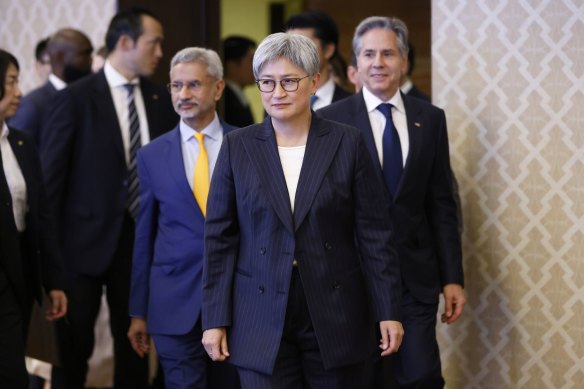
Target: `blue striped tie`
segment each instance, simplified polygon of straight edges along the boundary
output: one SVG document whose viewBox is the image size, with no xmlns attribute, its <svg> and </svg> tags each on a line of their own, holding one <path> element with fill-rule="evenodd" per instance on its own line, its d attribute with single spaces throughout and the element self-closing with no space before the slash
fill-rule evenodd
<svg viewBox="0 0 584 389">
<path fill-rule="evenodd" d="M 383 173 L 385 181 L 390 193 L 391 193 L 394 197 L 403 171 L 403 162 L 401 146 L 399 136 L 393 122 L 391 113 L 392 105 L 388 103 L 378 105 L 377 109 L 386 117 L 386 122 L 382 138 L 383 160 Z"/>
<path fill-rule="evenodd" d="M 136 162 L 136 154 L 141 145 L 140 124 L 134 100 L 134 89 L 135 85 L 131 84 L 124 85 L 128 93 L 128 108 L 129 118 L 130 140 L 129 160 L 128 171 L 128 194 L 126 206 L 131 216 L 136 219 L 139 203 L 139 186 Z"/>
</svg>

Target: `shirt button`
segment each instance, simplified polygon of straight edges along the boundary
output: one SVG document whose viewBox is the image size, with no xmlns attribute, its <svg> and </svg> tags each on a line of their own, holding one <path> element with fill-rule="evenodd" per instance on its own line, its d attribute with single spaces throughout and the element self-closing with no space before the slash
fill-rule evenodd
<svg viewBox="0 0 584 389">
<path fill-rule="evenodd" d="M 259 293 L 262 294 L 264 293 L 264 287 L 262 286 L 261 285 L 258 289 Z"/>
</svg>

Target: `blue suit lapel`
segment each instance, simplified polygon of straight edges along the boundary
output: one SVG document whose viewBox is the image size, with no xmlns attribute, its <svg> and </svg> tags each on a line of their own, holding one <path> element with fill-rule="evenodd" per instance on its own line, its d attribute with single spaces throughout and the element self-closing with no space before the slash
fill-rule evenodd
<svg viewBox="0 0 584 389">
<path fill-rule="evenodd" d="M 289 196 L 277 148 L 275 137 L 271 123 L 271 118 L 267 117 L 262 124 L 258 128 L 254 136 L 244 140 L 245 147 L 255 168 L 258 173 L 261 183 L 267 197 L 279 218 L 286 228 L 292 233 L 294 232 L 292 215 Z"/>
<path fill-rule="evenodd" d="M 167 139 L 168 146 L 166 149 L 166 153 L 163 157 L 163 161 L 168 162 L 169 172 L 175 182 L 180 194 L 185 197 L 193 209 L 202 217 L 202 213 L 194 197 L 193 192 L 188 182 L 186 175 L 181 144 L 182 141 L 178 124 L 172 131 Z"/>
<path fill-rule="evenodd" d="M 296 231 L 306 216 L 314 200 L 324 176 L 330 165 L 342 137 L 339 132 L 332 131 L 329 125 L 317 116 L 313 114 L 311 126 L 308 136 L 306 148 L 295 198 L 294 225 Z"/>
</svg>

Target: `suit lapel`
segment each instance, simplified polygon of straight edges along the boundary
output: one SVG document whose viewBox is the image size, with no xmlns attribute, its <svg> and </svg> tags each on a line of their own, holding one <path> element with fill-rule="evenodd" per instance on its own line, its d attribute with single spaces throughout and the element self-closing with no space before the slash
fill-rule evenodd
<svg viewBox="0 0 584 389">
<path fill-rule="evenodd" d="M 181 194 L 185 196 L 193 209 L 202 214 L 198 205 L 194 197 L 193 192 L 188 182 L 185 171 L 182 149 L 181 145 L 182 141 L 180 133 L 179 126 L 177 126 L 172 132 L 171 137 L 168 138 L 166 151 L 167 150 L 164 160 L 168 161 L 170 173 L 177 185 Z"/>
<path fill-rule="evenodd" d="M 96 119 L 100 120 L 101 124 L 95 127 L 100 131 L 107 131 L 115 146 L 115 150 L 119 153 L 120 157 L 125 161 L 125 154 L 121 132 L 121 129 L 109 86 L 106 79 L 105 74 L 102 69 L 96 76 L 94 88 L 93 100 L 98 116 Z M 99 136 L 102 134 L 95 134 L 95 136 Z"/>
<path fill-rule="evenodd" d="M 263 188 L 267 197 L 279 218 L 286 228 L 292 233 L 294 232 L 290 200 L 277 148 L 275 137 L 271 123 L 271 118 L 268 116 L 261 125 L 257 126 L 256 132 L 251 137 L 244 139 L 244 144 L 247 152 L 257 172 Z"/>
<path fill-rule="evenodd" d="M 352 97 L 353 101 L 353 110 L 351 114 L 353 118 L 353 125 L 362 131 L 364 135 L 365 142 L 373 160 L 380 170 L 382 168 L 379 159 L 377 148 L 375 142 L 367 108 L 363 96 L 362 90 L 359 94 Z"/>
<path fill-rule="evenodd" d="M 407 176 L 411 174 L 412 167 L 413 163 L 419 156 L 421 141 L 420 137 L 423 124 L 421 113 L 422 112 L 415 102 L 413 98 L 406 97 L 402 92 L 402 98 L 404 102 L 404 107 L 406 112 L 407 126 L 409 141 L 409 145 L 408 156 L 404 168 L 396 193 L 396 198 L 401 191 L 404 182 Z"/>
<path fill-rule="evenodd" d="M 300 175 L 295 198 L 294 224 L 296 231 L 306 216 L 320 187 L 320 185 L 331 163 L 342 137 L 339 132 L 332 131 L 329 125 L 317 116 L 313 115 Z"/>
<path fill-rule="evenodd" d="M 27 199 L 30 207 L 31 200 L 34 196 L 37 190 L 35 179 L 32 179 L 35 175 L 30 164 L 30 158 L 27 158 L 27 152 L 32 149 L 28 146 L 24 144 L 25 140 L 12 131 L 8 137 L 12 149 L 23 175 L 26 185 L 28 194 Z"/>
<path fill-rule="evenodd" d="M 140 85 L 141 91 L 146 113 L 150 138 L 150 139 L 154 139 L 168 129 L 159 128 L 162 127 L 157 120 L 160 114 L 160 108 L 158 102 L 160 100 L 160 96 L 158 94 L 151 86 L 148 80 L 141 78 L 140 81 Z"/>
</svg>

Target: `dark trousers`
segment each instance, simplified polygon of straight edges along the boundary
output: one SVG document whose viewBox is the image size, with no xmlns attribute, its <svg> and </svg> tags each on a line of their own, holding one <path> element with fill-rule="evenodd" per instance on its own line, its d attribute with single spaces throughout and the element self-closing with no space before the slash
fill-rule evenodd
<svg viewBox="0 0 584 389">
<path fill-rule="evenodd" d="M 152 334 L 160 363 L 164 371 L 166 389 L 239 389 L 239 382 L 237 372 L 233 366 L 225 362 L 212 362 L 205 351 L 201 343 L 202 335 L 201 323 L 199 319 L 193 329 L 186 334 L 174 335 Z"/>
<path fill-rule="evenodd" d="M 373 363 L 368 360 L 362 363 L 329 370 L 325 370 L 322 358 L 310 317 L 304 291 L 298 270 L 294 268 L 291 282 L 283 335 L 272 376 L 246 369 L 238 368 L 241 382 L 243 388 L 264 389 L 297 389 L 301 388 L 334 389 L 345 388 L 349 389 L 358 388 L 370 388 L 373 370 Z"/>
<path fill-rule="evenodd" d="M 438 344 L 436 338 L 436 328 L 438 304 L 428 304 L 417 301 L 407 290 L 402 297 L 402 315 L 405 334 L 399 352 L 389 357 L 387 361 L 395 382 L 392 384 L 399 388 L 439 389 L 444 387 L 444 380 L 441 373 L 441 365 Z M 391 383 L 387 383 L 383 388 L 393 387 Z"/>
<path fill-rule="evenodd" d="M 130 321 L 128 308 L 134 225 L 133 221 L 127 215 L 114 260 L 106 273 L 100 276 L 92 276 L 68 273 L 68 312 L 66 320 L 57 321 L 57 334 L 60 350 L 61 368 L 54 367 L 52 377 L 54 387 L 60 389 L 83 389 L 88 369 L 88 361 L 94 349 L 94 327 L 100 306 L 103 286 L 106 286 L 106 296 L 110 311 L 110 325 L 114 346 L 114 389 L 145 389 L 148 384 L 148 373 L 147 358 L 142 359 L 133 351 L 127 336 Z"/>
<path fill-rule="evenodd" d="M 0 267 L 0 386 L 8 388 L 25 389 L 28 387 L 28 375 L 26 370 L 24 358 L 25 342 L 24 321 L 22 309 L 18 302 L 11 285 L 8 280 L 4 272 Z"/>
</svg>

